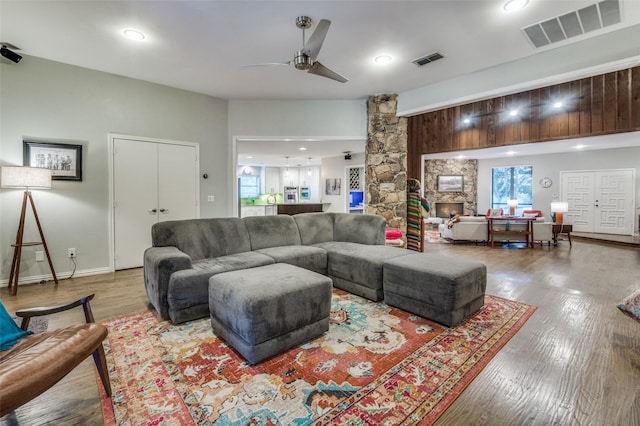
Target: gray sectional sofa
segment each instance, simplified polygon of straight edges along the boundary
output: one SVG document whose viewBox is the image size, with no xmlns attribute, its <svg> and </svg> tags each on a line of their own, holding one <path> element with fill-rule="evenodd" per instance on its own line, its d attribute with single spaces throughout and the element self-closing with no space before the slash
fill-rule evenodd
<svg viewBox="0 0 640 426">
<path fill-rule="evenodd" d="M 441 255 L 421 253 L 384 245 L 386 222 L 384 218 L 376 215 L 359 215 L 343 213 L 309 213 L 290 216 L 285 215 L 238 218 L 219 218 L 161 222 L 152 227 L 152 247 L 144 252 L 144 281 L 149 299 L 161 317 L 177 323 L 209 316 L 209 279 L 218 274 L 284 263 L 327 276 L 332 280 L 333 286 L 375 301 L 384 299 L 384 265 L 391 260 L 412 255 L 415 263 L 421 263 L 425 256 L 431 257 L 430 262 L 434 264 L 445 264 L 451 259 Z M 467 317 L 482 306 L 486 281 L 486 268 L 482 263 L 455 260 L 439 284 L 453 296 L 442 305 L 432 297 L 424 298 L 439 312 L 443 310 L 461 312 Z M 431 317 L 447 326 L 460 321 L 460 314 Z M 419 284 L 427 295 L 435 274 L 431 274 Z M 394 293 L 398 292 L 398 266 L 393 267 Z M 406 276 L 413 279 L 423 273 L 417 270 Z M 428 306 L 420 312 L 426 317 L 433 310 Z M 415 295 L 415 288 L 407 290 Z"/>
</svg>

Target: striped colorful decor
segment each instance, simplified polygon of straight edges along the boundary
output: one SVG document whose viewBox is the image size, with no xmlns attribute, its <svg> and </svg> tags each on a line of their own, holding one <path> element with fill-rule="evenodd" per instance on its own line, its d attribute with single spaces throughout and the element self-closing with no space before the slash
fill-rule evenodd
<svg viewBox="0 0 640 426">
<path fill-rule="evenodd" d="M 421 207 L 420 182 L 416 179 L 412 178 L 407 180 L 407 248 L 413 250 L 420 252 L 424 252 L 424 247 L 423 243 L 424 239 L 424 228 L 422 218 Z"/>
</svg>

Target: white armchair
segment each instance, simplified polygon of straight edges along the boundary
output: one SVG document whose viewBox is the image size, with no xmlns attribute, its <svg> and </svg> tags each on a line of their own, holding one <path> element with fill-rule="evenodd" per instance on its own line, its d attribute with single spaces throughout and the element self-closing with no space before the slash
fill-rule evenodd
<svg viewBox="0 0 640 426">
<path fill-rule="evenodd" d="M 553 222 L 547 222 L 544 217 L 539 217 L 533 224 L 533 233 L 534 243 L 539 241 L 542 246 L 547 241 L 549 248 L 553 239 Z"/>
</svg>

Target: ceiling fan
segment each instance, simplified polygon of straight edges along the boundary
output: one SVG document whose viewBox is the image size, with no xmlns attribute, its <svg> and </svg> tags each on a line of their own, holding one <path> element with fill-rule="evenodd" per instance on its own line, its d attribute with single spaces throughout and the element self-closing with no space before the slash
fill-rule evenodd
<svg viewBox="0 0 640 426">
<path fill-rule="evenodd" d="M 348 82 L 348 79 L 326 67 L 316 60 L 329 28 L 331 21 L 324 19 L 320 20 L 315 30 L 305 43 L 305 30 L 311 27 L 312 23 L 311 17 L 303 16 L 296 17 L 296 26 L 302 30 L 302 50 L 295 52 L 293 60 L 284 62 L 275 62 L 245 65 L 240 68 L 245 69 L 262 66 L 285 65 L 293 64 L 297 70 L 305 70 L 309 73 L 332 79 L 342 83 Z"/>
</svg>

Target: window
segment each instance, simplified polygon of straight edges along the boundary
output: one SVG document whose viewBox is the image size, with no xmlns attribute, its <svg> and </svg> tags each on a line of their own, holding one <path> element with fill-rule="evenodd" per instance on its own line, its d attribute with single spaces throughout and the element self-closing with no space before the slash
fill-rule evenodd
<svg viewBox="0 0 640 426">
<path fill-rule="evenodd" d="M 492 191 L 491 208 L 501 208 L 506 212 L 509 208 L 507 204 L 507 200 L 514 199 L 518 200 L 519 204 L 516 213 L 517 216 L 523 209 L 532 209 L 532 166 L 517 166 L 513 167 L 496 167 L 492 169 Z"/>
<path fill-rule="evenodd" d="M 259 185 L 259 176 L 240 176 L 240 198 L 254 198 L 258 197 L 260 192 Z"/>
</svg>

